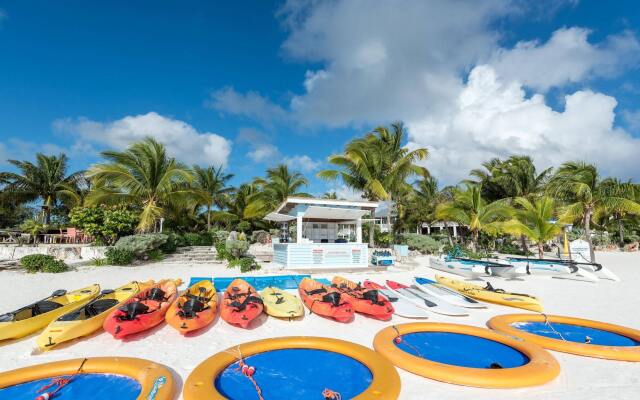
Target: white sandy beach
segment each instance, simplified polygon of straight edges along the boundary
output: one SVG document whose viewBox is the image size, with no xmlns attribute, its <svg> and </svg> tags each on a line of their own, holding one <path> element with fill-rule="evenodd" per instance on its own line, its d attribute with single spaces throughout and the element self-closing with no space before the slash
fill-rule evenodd
<svg viewBox="0 0 640 400">
<path fill-rule="evenodd" d="M 280 336 L 301 335 L 332 337 L 351 341 L 370 347 L 375 333 L 392 323 L 412 322 L 396 315 L 390 324 L 359 316 L 350 324 L 339 324 L 314 315 L 306 315 L 302 321 L 287 322 L 264 316 L 247 330 L 231 326 L 220 320 L 197 336 L 184 338 L 171 328 L 163 325 L 149 333 L 125 342 L 117 341 L 105 332 L 68 344 L 48 353 L 37 355 L 31 354 L 35 346 L 34 336 L 10 343 L 0 344 L 0 371 L 51 361 L 92 356 L 132 356 L 157 361 L 173 369 L 180 388 L 188 375 L 200 362 L 217 352 L 243 342 Z M 540 387 L 512 390 L 491 390 L 463 387 L 434 381 L 400 370 L 402 385 L 401 399 L 457 399 L 468 398 L 493 400 L 510 399 L 640 399 L 640 364 L 594 359 L 553 352 L 563 368 L 561 374 L 555 381 Z M 578 281 L 544 278 L 529 278 L 525 281 L 507 281 L 495 278 L 489 279 L 495 287 L 532 294 L 541 298 L 547 314 L 558 314 L 599 320 L 640 329 L 640 297 L 638 287 L 640 280 L 640 253 L 598 253 L 598 260 L 614 271 L 623 281 L 617 282 L 603 280 L 595 284 Z M 72 289 L 98 282 L 104 289 L 119 286 L 128 281 L 180 277 L 187 283 L 192 276 L 233 276 L 239 273 L 219 265 L 185 265 L 153 264 L 134 267 L 82 267 L 77 271 L 58 274 L 43 274 L 33 275 L 12 271 L 0 271 L 2 291 L 0 295 L 0 313 L 15 309 L 60 288 Z M 433 314 L 429 320 L 483 326 L 491 316 L 519 311 L 491 304 L 487 310 L 472 310 L 469 317 L 449 317 Z M 414 275 L 433 277 L 436 271 L 425 267 L 427 258 L 421 258 L 419 268 L 411 272 L 397 272 L 344 274 L 354 280 L 361 281 L 368 277 L 381 283 L 388 277 L 407 284 Z M 332 274 L 317 276 L 331 278 Z"/>
</svg>

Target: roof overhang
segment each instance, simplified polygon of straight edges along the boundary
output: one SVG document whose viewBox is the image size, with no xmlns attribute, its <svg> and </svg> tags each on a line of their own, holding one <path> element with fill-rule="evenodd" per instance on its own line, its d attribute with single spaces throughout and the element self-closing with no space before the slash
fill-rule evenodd
<svg viewBox="0 0 640 400">
<path fill-rule="evenodd" d="M 276 212 L 274 212 L 267 214 L 263 219 L 268 221 L 277 222 L 286 222 L 297 219 L 295 218 L 297 217 L 284 214 L 280 214 Z"/>
<path fill-rule="evenodd" d="M 274 212 L 282 214 L 286 214 L 298 205 L 304 205 L 328 207 L 328 208 L 335 207 L 337 208 L 342 207 L 349 207 L 362 209 L 368 212 L 375 210 L 378 206 L 378 202 L 374 202 L 361 200 L 342 200 L 298 197 L 289 197 L 278 206 Z"/>
<path fill-rule="evenodd" d="M 364 215 L 369 213 L 369 210 L 358 209 L 340 208 L 328 207 L 310 206 L 303 215 L 303 218 L 308 219 L 335 220 L 356 220 Z"/>
</svg>

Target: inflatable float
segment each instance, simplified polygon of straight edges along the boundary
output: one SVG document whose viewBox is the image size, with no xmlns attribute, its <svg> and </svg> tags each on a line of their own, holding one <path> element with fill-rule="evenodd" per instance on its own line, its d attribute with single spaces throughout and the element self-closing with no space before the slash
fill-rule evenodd
<svg viewBox="0 0 640 400">
<path fill-rule="evenodd" d="M 400 391 L 400 378 L 392 364 L 372 350 L 360 345 L 336 339 L 309 337 L 283 337 L 245 343 L 218 353 L 204 361 L 190 374 L 185 383 L 183 394 L 184 400 L 220 399 L 241 400 L 258 398 L 307 399 L 313 398 L 371 400 L 392 400 L 398 398 Z"/>
<path fill-rule="evenodd" d="M 143 359 L 119 357 L 76 359 L 42 364 L 0 373 L 0 398 L 16 400 L 46 400 L 50 399 L 63 400 L 108 400 L 112 399 L 127 400 L 173 400 L 175 389 L 173 378 L 169 370 L 162 365 Z"/>
<path fill-rule="evenodd" d="M 514 388 L 541 385 L 554 379 L 560 373 L 560 366 L 551 354 L 539 346 L 515 339 L 487 329 L 464 325 L 443 323 L 408 323 L 385 328 L 374 337 L 374 349 L 398 367 L 418 375 L 444 382 L 460 385 L 489 388 Z"/>
<path fill-rule="evenodd" d="M 493 317 L 486 323 L 490 328 L 525 340 L 534 343 L 551 350 L 578 355 L 613 360 L 640 362 L 640 331 L 630 328 L 598 321 L 562 316 L 538 314 L 510 314 Z"/>
</svg>

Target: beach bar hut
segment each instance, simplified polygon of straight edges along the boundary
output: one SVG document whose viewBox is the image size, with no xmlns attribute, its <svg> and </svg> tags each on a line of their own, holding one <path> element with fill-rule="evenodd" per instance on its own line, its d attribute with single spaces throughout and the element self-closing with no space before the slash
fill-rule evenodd
<svg viewBox="0 0 640 400">
<path fill-rule="evenodd" d="M 282 264 L 284 269 L 300 270 L 305 269 L 356 269 L 369 267 L 369 253 L 367 245 L 362 241 L 362 229 L 363 217 L 373 213 L 378 206 L 376 202 L 293 197 L 289 197 L 272 212 L 265 217 L 266 220 L 282 223 L 286 227 L 295 221 L 296 227 L 295 241 L 291 240 L 286 243 L 274 243 L 274 262 Z"/>
</svg>

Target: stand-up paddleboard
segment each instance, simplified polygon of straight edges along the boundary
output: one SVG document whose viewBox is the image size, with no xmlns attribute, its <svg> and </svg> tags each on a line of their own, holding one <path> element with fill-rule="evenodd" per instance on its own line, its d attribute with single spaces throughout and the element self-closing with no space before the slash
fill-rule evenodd
<svg viewBox="0 0 640 400">
<path fill-rule="evenodd" d="M 415 277 L 413 280 L 415 286 L 425 293 L 429 294 L 456 306 L 468 308 L 486 308 L 486 305 L 476 300 L 466 296 L 434 281 L 423 277 Z"/>
<path fill-rule="evenodd" d="M 430 257 L 430 267 L 436 270 L 446 272 L 467 278 L 467 279 L 480 280 L 481 277 L 488 275 L 485 266 L 480 263 L 464 262 L 454 258 L 444 257 Z"/>
<path fill-rule="evenodd" d="M 386 284 L 389 288 L 413 303 L 432 312 L 445 315 L 456 316 L 465 316 L 469 315 L 465 309 L 450 304 L 436 297 L 423 292 L 415 287 L 410 287 L 394 281 L 387 280 Z"/>
<path fill-rule="evenodd" d="M 387 288 L 372 281 L 365 280 L 362 285 L 368 289 L 374 289 L 378 290 L 380 294 L 384 295 L 394 307 L 394 314 L 405 318 L 420 319 L 424 319 L 428 318 L 429 314 L 425 309 L 419 307 L 405 298 Z"/>
</svg>

